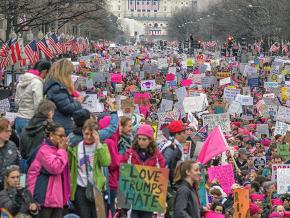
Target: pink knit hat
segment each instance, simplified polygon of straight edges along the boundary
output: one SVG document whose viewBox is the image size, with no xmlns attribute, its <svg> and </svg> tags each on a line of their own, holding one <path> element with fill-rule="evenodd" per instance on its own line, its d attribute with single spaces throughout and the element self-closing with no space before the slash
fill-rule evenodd
<svg viewBox="0 0 290 218">
<path fill-rule="evenodd" d="M 143 135 L 149 137 L 150 139 L 154 139 L 154 133 L 153 129 L 150 125 L 146 124 L 141 124 L 143 125 L 140 125 L 139 129 L 138 127 L 137 135 Z"/>
</svg>

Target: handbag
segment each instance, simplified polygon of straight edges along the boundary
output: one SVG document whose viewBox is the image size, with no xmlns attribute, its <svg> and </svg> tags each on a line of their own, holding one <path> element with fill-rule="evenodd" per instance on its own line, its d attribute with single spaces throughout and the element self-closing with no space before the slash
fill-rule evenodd
<svg viewBox="0 0 290 218">
<path fill-rule="evenodd" d="M 88 201 L 92 202 L 93 203 L 95 199 L 94 196 L 94 185 L 89 179 L 88 166 L 89 164 L 86 157 L 85 145 L 83 143 L 83 150 L 84 154 L 85 166 L 87 178 L 87 186 L 85 191 L 85 195 Z"/>
</svg>

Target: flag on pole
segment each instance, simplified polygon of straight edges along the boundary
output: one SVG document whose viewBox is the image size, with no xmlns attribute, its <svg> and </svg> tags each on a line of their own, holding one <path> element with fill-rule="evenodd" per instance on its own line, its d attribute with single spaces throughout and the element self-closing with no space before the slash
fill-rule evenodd
<svg viewBox="0 0 290 218">
<path fill-rule="evenodd" d="M 221 130 L 220 126 L 216 126 L 209 135 L 204 143 L 200 152 L 197 159 L 197 162 L 199 162 L 203 164 L 205 164 L 213 158 L 225 151 L 228 150 L 228 145 L 224 136 Z"/>
<path fill-rule="evenodd" d="M 7 40 L 4 44 L 3 44 L 1 49 L 0 50 L 0 57 L 7 57 L 9 54 L 10 48 L 12 43 L 12 39 Z"/>
<path fill-rule="evenodd" d="M 203 140 L 207 138 L 208 136 L 208 124 L 199 129 L 196 135 L 202 138 Z"/>
<path fill-rule="evenodd" d="M 21 38 L 19 38 L 16 42 L 11 44 L 10 54 L 11 56 L 11 60 L 13 64 L 17 63 L 18 61 L 22 61 L 21 60 L 26 58 L 26 56 L 24 52 L 23 39 Z"/>
<path fill-rule="evenodd" d="M 37 47 L 38 47 L 40 51 L 42 51 L 44 55 L 50 59 L 52 59 L 54 57 L 53 53 L 48 46 L 46 41 L 45 37 L 38 42 L 37 43 Z"/>
<path fill-rule="evenodd" d="M 35 64 L 39 59 L 39 56 L 37 44 L 35 40 L 32 40 L 29 44 L 25 46 L 25 53 L 27 56 L 29 60 L 31 65 Z"/>
<path fill-rule="evenodd" d="M 60 54 L 58 55 L 62 54 L 62 50 L 58 39 L 55 33 L 54 33 L 50 35 L 48 39 L 48 41 L 49 43 L 56 52 L 56 54 Z"/>
</svg>

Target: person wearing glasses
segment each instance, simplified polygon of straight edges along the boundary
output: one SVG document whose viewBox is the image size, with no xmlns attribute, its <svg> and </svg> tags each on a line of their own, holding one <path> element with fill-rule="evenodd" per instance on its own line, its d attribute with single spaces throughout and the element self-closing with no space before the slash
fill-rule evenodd
<svg viewBox="0 0 290 218">
<path fill-rule="evenodd" d="M 4 174 L 5 172 L 7 167 L 11 165 L 19 165 L 20 158 L 20 154 L 14 142 L 13 142 L 9 140 L 12 132 L 11 126 L 9 121 L 5 118 L 0 118 L 0 189 L 1 191 L 4 187 Z"/>
<path fill-rule="evenodd" d="M 22 217 L 37 217 L 39 210 L 38 212 L 38 207 L 36 203 L 33 199 L 31 193 L 25 188 L 21 186 L 20 181 L 20 170 L 19 166 L 15 165 L 11 165 L 6 169 L 4 177 L 5 188 L 0 193 L 0 208 L 6 208 L 13 216 Z"/>
<path fill-rule="evenodd" d="M 165 166 L 165 161 L 163 156 L 159 151 L 157 148 L 156 142 L 154 140 L 154 133 L 153 129 L 150 125 L 146 124 L 141 124 L 137 131 L 136 137 L 131 148 L 128 149 L 124 155 L 122 162 L 126 163 L 139 165 L 159 167 L 164 168 Z M 131 214 L 131 218 L 151 218 L 153 215 L 153 213 L 134 210 L 132 210 Z"/>
<path fill-rule="evenodd" d="M 67 146 L 67 140 L 64 128 L 59 124 L 52 121 L 46 121 L 45 126 L 46 137 L 38 148 L 33 153 L 31 157 L 28 161 L 27 185 L 28 189 L 32 194 L 34 199 L 41 207 L 40 216 L 43 218 L 63 218 L 63 208 L 69 200 L 70 190 L 69 178 L 68 157 L 66 150 Z"/>
</svg>

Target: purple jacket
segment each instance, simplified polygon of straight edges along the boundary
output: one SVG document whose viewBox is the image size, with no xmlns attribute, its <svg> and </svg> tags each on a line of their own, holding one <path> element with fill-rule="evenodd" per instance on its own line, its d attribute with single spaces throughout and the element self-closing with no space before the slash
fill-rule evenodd
<svg viewBox="0 0 290 218">
<path fill-rule="evenodd" d="M 39 148 L 34 154 L 35 154 L 27 173 L 27 184 L 28 190 L 32 193 L 33 197 L 41 206 L 55 208 L 62 208 L 67 202 L 70 196 L 70 187 L 68 162 L 68 158 L 66 150 L 62 149 L 58 149 L 49 139 L 45 139 Z"/>
</svg>

